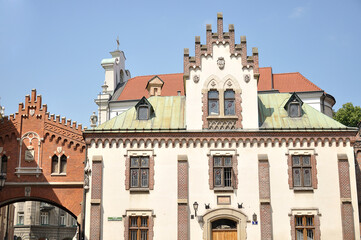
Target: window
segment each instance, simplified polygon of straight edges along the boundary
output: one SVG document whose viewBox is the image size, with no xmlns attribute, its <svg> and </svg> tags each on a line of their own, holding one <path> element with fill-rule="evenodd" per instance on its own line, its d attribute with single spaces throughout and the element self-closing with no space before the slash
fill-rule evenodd
<svg viewBox="0 0 361 240">
<path fill-rule="evenodd" d="M 148 120 L 149 118 L 149 113 L 148 106 L 146 105 L 142 105 L 138 107 L 138 120 Z"/>
<path fill-rule="evenodd" d="M 40 224 L 43 225 L 48 225 L 49 223 L 49 213 L 47 212 L 41 212 L 40 219 Z"/>
<path fill-rule="evenodd" d="M 52 168 L 51 170 L 52 174 L 66 174 L 67 160 L 67 156 L 65 156 L 64 154 L 60 156 L 54 155 L 53 154 L 52 161 Z"/>
<path fill-rule="evenodd" d="M 235 115 L 235 92 L 232 90 L 226 90 L 224 93 L 224 115 Z"/>
<path fill-rule="evenodd" d="M 214 183 L 214 187 L 232 187 L 232 156 L 214 156 L 213 159 L 213 163 Z"/>
<path fill-rule="evenodd" d="M 140 216 L 132 216 L 130 217 L 129 218 L 129 240 L 148 240 L 149 224 L 149 219 L 146 215 L 146 217 Z"/>
<path fill-rule="evenodd" d="M 133 188 L 148 188 L 149 186 L 149 157 L 147 156 L 139 156 L 135 157 L 130 157 L 130 187 Z"/>
<path fill-rule="evenodd" d="M 295 228 L 296 240 L 311 240 L 315 239 L 315 230 L 314 217 L 312 216 L 295 216 Z"/>
<path fill-rule="evenodd" d="M 210 90 L 208 93 L 208 114 L 211 115 L 219 115 L 219 95 L 218 91 L 214 90 Z"/>
<path fill-rule="evenodd" d="M 24 212 L 18 212 L 17 221 L 17 225 L 24 225 Z"/>
<path fill-rule="evenodd" d="M 296 117 L 300 117 L 301 115 L 301 107 L 299 103 L 297 102 L 292 102 L 294 103 L 290 103 L 289 106 L 288 113 L 289 111 L 289 116 L 292 118 Z"/>
<path fill-rule="evenodd" d="M 73 216 L 72 218 L 72 224 L 73 228 L 75 226 L 77 226 L 77 222 L 75 218 Z"/>
<path fill-rule="evenodd" d="M 65 226 L 66 225 L 65 222 L 65 216 L 63 213 L 60 217 L 60 226 Z"/>
<path fill-rule="evenodd" d="M 296 187 L 312 187 L 312 173 L 311 160 L 311 156 L 309 155 L 293 155 L 292 158 L 292 166 L 293 186 Z"/>
<path fill-rule="evenodd" d="M 8 159 L 6 155 L 3 155 L 1 159 L 1 170 L 0 168 L 1 172 L 0 173 L 5 174 L 7 173 L 7 161 Z"/>
</svg>

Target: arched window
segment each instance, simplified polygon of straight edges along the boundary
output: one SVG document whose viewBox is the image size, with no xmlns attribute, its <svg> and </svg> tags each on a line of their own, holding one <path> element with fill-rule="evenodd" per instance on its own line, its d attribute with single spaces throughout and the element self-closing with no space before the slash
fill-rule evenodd
<svg viewBox="0 0 361 240">
<path fill-rule="evenodd" d="M 219 94 L 217 90 L 211 90 L 209 91 L 208 92 L 208 114 L 211 115 L 219 115 Z"/>
<path fill-rule="evenodd" d="M 64 155 L 58 156 L 54 154 L 52 158 L 52 162 L 51 173 L 54 174 L 66 174 L 67 162 L 67 156 L 63 154 Z"/>
<path fill-rule="evenodd" d="M 1 173 L 6 174 L 7 172 L 7 161 L 8 159 L 6 155 L 3 155 L 1 159 Z"/>
<path fill-rule="evenodd" d="M 56 155 L 55 154 L 52 158 L 52 168 L 51 172 L 54 173 L 58 173 L 58 156 Z"/>
<path fill-rule="evenodd" d="M 235 115 L 235 92 L 232 90 L 229 89 L 224 92 L 224 115 Z"/>
<path fill-rule="evenodd" d="M 60 158 L 60 173 L 66 173 L 67 159 L 67 157 L 63 154 Z"/>
</svg>

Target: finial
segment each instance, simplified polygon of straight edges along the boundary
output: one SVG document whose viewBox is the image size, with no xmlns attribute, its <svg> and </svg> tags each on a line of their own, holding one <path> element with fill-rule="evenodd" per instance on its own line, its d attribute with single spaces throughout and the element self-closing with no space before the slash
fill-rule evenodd
<svg viewBox="0 0 361 240">
<path fill-rule="evenodd" d="M 118 35 L 116 40 L 117 44 L 117 50 L 119 50 L 119 45 L 120 45 L 119 41 L 119 37 Z"/>
</svg>

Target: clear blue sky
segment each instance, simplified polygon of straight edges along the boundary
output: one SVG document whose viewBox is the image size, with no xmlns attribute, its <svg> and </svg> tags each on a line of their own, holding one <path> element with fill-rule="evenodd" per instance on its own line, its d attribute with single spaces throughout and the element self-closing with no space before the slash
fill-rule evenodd
<svg viewBox="0 0 361 240">
<path fill-rule="evenodd" d="M 127 59 L 126 66 L 133 76 L 168 73 L 179 73 L 183 71 L 183 49 L 188 47 L 194 56 L 194 37 L 200 34 L 202 43 L 205 43 L 205 24 L 211 24 L 216 32 L 216 12 L 223 12 L 225 30 L 228 31 L 228 24 L 235 24 L 236 42 L 239 43 L 240 35 L 246 35 L 249 53 L 252 47 L 259 47 L 260 67 L 272 66 L 274 73 L 298 71 L 328 93 L 336 98 L 335 110 L 347 102 L 352 102 L 356 105 L 361 105 L 361 74 L 357 71 L 361 69 L 361 0 L 327 1 L 306 0 L 262 1 L 227 0 L 221 1 L 206 0 L 202 1 L 189 0 L 177 1 L 136 1 L 104 0 L 100 1 L 84 0 L 0 0 L 0 104 L 4 106 L 6 115 L 17 112 L 18 103 L 24 101 L 24 97 L 34 88 L 43 96 L 43 103 L 47 103 L 49 112 L 67 117 L 89 126 L 89 116 L 98 109 L 94 101 L 104 81 L 104 71 L 100 64 L 101 59 L 110 57 L 109 52 L 116 48 L 116 36 L 120 37 L 120 49 L 124 51 Z"/>
</svg>

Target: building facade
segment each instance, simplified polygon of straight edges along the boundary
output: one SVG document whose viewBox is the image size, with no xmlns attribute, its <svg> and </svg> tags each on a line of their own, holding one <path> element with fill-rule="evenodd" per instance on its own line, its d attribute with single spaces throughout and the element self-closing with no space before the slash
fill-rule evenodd
<svg viewBox="0 0 361 240">
<path fill-rule="evenodd" d="M 207 24 L 206 43 L 202 44 L 198 36 L 195 42 L 195 56 L 190 56 L 188 48 L 184 52 L 184 70 L 182 74 L 137 77 L 126 82 L 116 99 L 126 99 L 131 90 L 126 89 L 137 79 L 146 83 L 143 89 L 132 90 L 140 93 L 139 97 L 132 98 L 134 107 L 125 107 L 113 118 L 101 116 L 101 125 L 84 133 L 88 153 L 87 172 L 90 187 L 86 194 L 86 239 L 164 239 L 226 239 L 230 240 L 259 239 L 359 239 L 358 208 L 353 146 L 357 129 L 344 126 L 322 113 L 322 109 L 333 107 L 332 96 L 320 95 L 319 110 L 301 98 L 302 94 L 279 90 L 272 87 L 277 81 L 271 80 L 271 89 L 260 89 L 262 70 L 259 66 L 258 48 L 253 48 L 251 56 L 247 55 L 246 37 L 242 36 L 239 44 L 235 42 L 234 26 L 229 24 L 229 32 L 223 32 L 223 14 L 217 14 L 217 32 L 212 32 L 212 27 Z M 170 84 L 176 82 L 179 77 L 182 84 Z"/>
<path fill-rule="evenodd" d="M 77 220 L 65 211 L 55 206 L 44 202 L 32 201 L 27 201 L 25 202 L 18 202 L 14 204 L 14 235 L 17 240 L 43 239 L 46 240 L 72 240 L 75 236 L 76 239 L 77 225 Z"/>
</svg>

